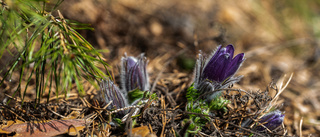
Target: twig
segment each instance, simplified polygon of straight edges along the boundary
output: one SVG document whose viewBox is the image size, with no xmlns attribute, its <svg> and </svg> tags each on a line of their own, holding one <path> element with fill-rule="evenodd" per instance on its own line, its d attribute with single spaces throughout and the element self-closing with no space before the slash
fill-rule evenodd
<svg viewBox="0 0 320 137">
<path fill-rule="evenodd" d="M 299 127 L 299 131 L 300 137 L 302 137 L 302 128 L 303 120 L 303 116 L 300 121 Z"/>
<path fill-rule="evenodd" d="M 210 122 L 216 130 L 220 135 L 221 136 L 223 136 L 218 128 L 214 122 L 213 124 L 213 121 Z"/>
<path fill-rule="evenodd" d="M 284 90 L 288 85 L 290 82 L 293 76 L 293 73 L 291 73 L 291 74 L 285 85 L 283 86 L 285 79 L 286 75 L 285 75 L 280 79 L 278 83 L 280 83 L 279 86 L 279 92 L 275 95 L 270 103 L 270 108 L 275 105 L 276 102 L 279 96 Z"/>
<path fill-rule="evenodd" d="M 214 136 L 208 135 L 200 131 L 198 133 L 205 136 L 210 137 L 216 137 Z M 221 136 L 222 136 L 222 135 L 221 134 Z"/>
<path fill-rule="evenodd" d="M 67 117 L 63 116 L 56 112 L 50 109 L 51 108 L 45 108 L 48 110 L 58 116 L 63 117 L 61 118 L 65 118 Z"/>
<path fill-rule="evenodd" d="M 131 117 L 132 115 L 135 111 L 135 109 L 131 109 L 130 113 L 128 115 L 128 119 L 127 117 L 125 124 L 126 122 L 125 131 L 127 133 L 128 137 L 131 137 L 132 129 L 132 121 Z"/>
<path fill-rule="evenodd" d="M 229 122 L 225 120 L 221 119 L 217 117 L 212 116 L 198 113 L 189 112 L 186 111 L 182 113 L 189 114 L 197 115 L 203 118 L 206 117 L 210 117 L 210 118 L 219 120 L 224 122 L 229 123 L 229 124 L 241 129 L 246 131 L 249 132 L 256 134 L 260 136 L 265 136 L 257 132 L 244 128 L 235 124 Z"/>
<path fill-rule="evenodd" d="M 166 111 L 162 112 L 165 114 L 162 114 L 162 131 L 161 132 L 160 137 L 164 137 L 164 132 L 166 124 Z M 164 101 L 162 94 L 161 96 L 161 105 L 162 109 L 166 109 L 165 103 L 165 99 Z"/>
</svg>

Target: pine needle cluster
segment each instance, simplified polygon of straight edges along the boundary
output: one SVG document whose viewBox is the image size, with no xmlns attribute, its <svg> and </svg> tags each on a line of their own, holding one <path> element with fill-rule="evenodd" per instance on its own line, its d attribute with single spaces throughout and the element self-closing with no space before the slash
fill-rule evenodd
<svg viewBox="0 0 320 137">
<path fill-rule="evenodd" d="M 14 93 L 19 95 L 23 102 L 32 77 L 35 77 L 36 93 L 35 102 L 39 103 L 46 90 L 49 92 L 47 100 L 54 91 L 55 95 L 64 94 L 67 96 L 74 82 L 81 96 L 85 94 L 82 83 L 84 79 L 95 85 L 97 80 L 107 77 L 106 73 L 96 66 L 103 66 L 107 70 L 108 64 L 104 62 L 100 53 L 77 32 L 76 29 L 90 29 L 89 25 L 73 22 L 64 18 L 57 8 L 64 0 L 59 0 L 54 4 L 50 4 L 50 1 L 42 0 L 9 0 L 7 1 L 1 1 L 0 22 L 0 59 L 5 54 L 10 54 L 14 57 L 13 61 L 6 66 L 1 66 L 7 68 L 5 74 L 0 82 L 0 87 L 3 83 L 5 79 L 10 79 L 11 73 L 16 72 L 20 73 L 18 85 Z M 16 51 L 15 56 L 11 51 Z"/>
</svg>

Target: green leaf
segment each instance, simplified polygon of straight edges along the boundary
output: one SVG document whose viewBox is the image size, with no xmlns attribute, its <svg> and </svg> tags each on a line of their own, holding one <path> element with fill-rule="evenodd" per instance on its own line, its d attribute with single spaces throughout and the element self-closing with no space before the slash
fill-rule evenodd
<svg viewBox="0 0 320 137">
<path fill-rule="evenodd" d="M 209 107 L 211 112 L 212 111 L 221 110 L 221 109 L 225 111 L 226 113 L 227 109 L 226 107 L 229 102 L 230 104 L 230 101 L 223 98 L 224 97 L 218 97 L 220 98 L 216 98 L 211 101 Z"/>
<path fill-rule="evenodd" d="M 197 89 L 194 88 L 194 82 L 187 90 L 187 94 L 186 95 L 188 102 L 195 100 L 199 97 L 200 93 L 197 92 Z"/>
<path fill-rule="evenodd" d="M 131 104 L 132 103 L 135 101 L 143 98 L 145 91 L 142 91 L 138 89 L 135 89 L 135 90 L 128 92 L 129 103 Z"/>
</svg>

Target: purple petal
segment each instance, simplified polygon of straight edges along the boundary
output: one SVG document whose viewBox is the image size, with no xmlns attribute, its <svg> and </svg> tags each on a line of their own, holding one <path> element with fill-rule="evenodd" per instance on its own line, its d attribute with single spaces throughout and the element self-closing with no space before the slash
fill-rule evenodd
<svg viewBox="0 0 320 137">
<path fill-rule="evenodd" d="M 141 54 L 138 58 L 132 57 L 124 57 L 123 56 L 121 70 L 122 68 L 121 75 L 121 81 L 123 89 L 125 89 L 122 91 L 126 93 L 128 92 L 137 89 L 144 91 L 148 90 L 149 86 L 148 76 L 146 70 L 147 61 L 143 54 Z"/>
<path fill-rule="evenodd" d="M 233 45 L 227 45 L 229 46 L 225 47 L 226 48 L 226 52 L 229 53 L 231 59 L 232 57 L 233 59 L 234 53 L 234 49 Z"/>
<path fill-rule="evenodd" d="M 273 130 L 280 126 L 282 123 L 284 118 L 284 114 L 280 113 L 282 112 L 278 110 L 271 112 L 261 118 L 259 122 L 269 129 L 269 130 Z M 265 129 L 263 126 L 259 126 L 258 125 L 257 130 L 261 131 Z"/>
<path fill-rule="evenodd" d="M 282 124 L 284 117 L 284 115 L 282 115 L 278 117 L 277 118 L 272 120 L 273 121 L 267 122 L 275 126 L 276 127 L 280 126 Z"/>
<path fill-rule="evenodd" d="M 265 124 L 263 125 L 270 130 L 274 130 L 275 129 L 281 125 L 283 121 L 283 117 L 280 117 L 273 119 Z M 265 128 L 263 126 L 259 126 L 258 129 L 259 131 L 263 131 Z"/>
<path fill-rule="evenodd" d="M 141 71 L 138 65 L 135 69 L 136 69 L 135 72 L 135 77 L 133 77 L 135 81 L 136 82 L 132 84 L 134 84 L 134 87 L 132 87 L 133 89 L 138 88 L 141 90 L 143 90 L 143 86 L 144 80 L 143 81 L 144 77 L 142 75 L 142 71 L 141 73 L 142 69 Z"/>
<path fill-rule="evenodd" d="M 228 65 L 229 60 L 229 56 L 226 54 L 221 54 L 223 55 L 219 56 L 215 62 L 209 62 L 205 68 L 203 74 L 204 77 L 212 81 L 215 81 L 220 82 L 224 81 L 225 75 L 225 69 Z"/>
<path fill-rule="evenodd" d="M 230 62 L 226 71 L 226 78 L 227 78 L 234 75 L 237 71 L 244 60 L 243 57 L 244 59 L 244 53 L 240 53 L 242 54 L 237 54 L 239 55 L 235 56 L 234 60 L 233 58 L 231 62 Z"/>
<path fill-rule="evenodd" d="M 234 52 L 234 47 L 231 45 L 226 46 L 228 47 L 222 48 L 219 45 L 218 49 L 210 60 L 206 66 L 204 70 L 204 76 L 210 80 L 220 82 L 224 81 L 226 77 L 227 67 L 229 63 L 230 62 L 231 62 Z M 211 70 L 211 72 L 208 71 Z"/>
<path fill-rule="evenodd" d="M 220 50 L 225 48 L 221 48 L 223 47 L 220 45 L 215 52 L 208 63 L 209 64 L 213 64 L 218 58 L 221 54 L 222 51 Z"/>
<path fill-rule="evenodd" d="M 278 110 L 271 112 L 265 115 L 261 118 L 260 117 L 260 122 L 263 122 L 261 123 L 269 121 L 273 119 L 278 115 L 281 115 L 281 112 Z"/>
<path fill-rule="evenodd" d="M 241 65 L 241 64 L 244 60 L 244 55 L 243 53 L 239 54 L 233 59 L 234 53 L 234 47 L 233 45 L 229 45 L 224 48 L 223 49 L 220 45 L 209 60 L 204 61 L 200 59 L 198 59 L 196 69 L 196 78 L 195 85 L 198 86 L 202 80 L 208 79 L 209 80 L 218 83 L 223 86 L 228 86 L 224 83 L 220 83 L 230 78 L 234 75 Z M 203 67 L 199 66 L 199 65 L 203 64 Z M 235 81 L 230 81 L 233 82 Z"/>
<path fill-rule="evenodd" d="M 107 81 L 102 81 L 100 84 L 100 90 L 101 96 L 100 96 L 102 100 L 103 104 L 107 104 L 111 101 L 112 101 L 111 105 L 107 107 L 109 108 L 106 108 L 110 110 L 112 109 L 116 109 L 123 108 L 127 106 L 127 104 L 125 96 L 115 84 L 110 80 L 105 80 Z M 122 115 L 124 115 L 125 112 L 123 110 L 122 112 L 118 112 Z"/>
<path fill-rule="evenodd" d="M 129 57 L 128 56 L 127 60 L 126 64 L 127 62 L 127 67 L 128 69 L 134 67 L 136 65 L 137 61 L 138 60 L 133 57 Z"/>
</svg>

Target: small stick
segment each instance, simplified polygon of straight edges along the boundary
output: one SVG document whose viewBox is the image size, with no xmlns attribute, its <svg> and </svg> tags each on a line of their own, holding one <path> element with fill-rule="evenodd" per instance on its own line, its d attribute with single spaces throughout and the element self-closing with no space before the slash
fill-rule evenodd
<svg viewBox="0 0 320 137">
<path fill-rule="evenodd" d="M 299 131 L 300 137 L 302 137 L 302 126 L 303 122 L 303 118 L 302 116 L 300 122 L 299 127 Z"/>
<path fill-rule="evenodd" d="M 63 117 L 61 118 L 65 118 L 67 117 L 63 116 L 56 112 L 50 109 L 51 108 L 45 108 L 48 110 L 58 116 Z"/>
</svg>

